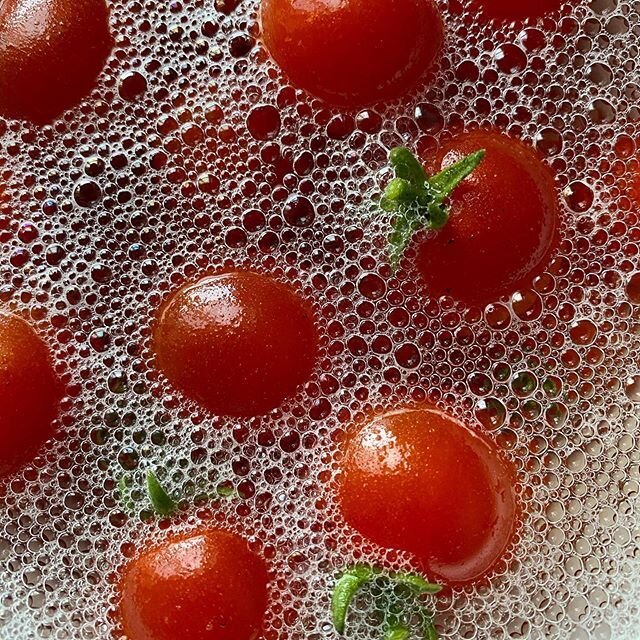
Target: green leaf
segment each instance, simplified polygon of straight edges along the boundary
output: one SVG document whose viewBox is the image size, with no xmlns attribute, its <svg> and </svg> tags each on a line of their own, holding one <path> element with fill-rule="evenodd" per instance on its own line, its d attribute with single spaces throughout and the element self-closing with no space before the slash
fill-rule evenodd
<svg viewBox="0 0 640 640">
<path fill-rule="evenodd" d="M 396 574 L 393 574 L 392 579 L 395 582 L 410 587 L 413 591 L 419 595 L 427 594 L 432 595 L 439 593 L 442 589 L 442 586 L 437 584 L 431 583 L 418 574 L 412 573 L 400 573 Z"/>
<path fill-rule="evenodd" d="M 385 640 L 407 640 L 410 636 L 410 630 L 405 627 L 401 625 L 397 625 L 389 628 L 385 634 Z"/>
<path fill-rule="evenodd" d="M 389 237 L 389 258 L 392 268 L 397 268 L 406 249 L 411 242 L 413 235 L 420 230 L 437 230 L 445 226 L 450 218 L 445 202 L 458 185 L 470 175 L 482 161 L 486 153 L 484 149 L 473 153 L 441 171 L 436 176 L 429 178 L 417 158 L 407 148 L 399 147 L 390 151 L 389 160 L 396 176 L 387 186 L 380 200 L 380 206 L 383 211 L 396 213 L 392 222 L 392 231 Z"/>
<path fill-rule="evenodd" d="M 389 161 L 395 173 L 396 177 L 404 179 L 421 190 L 427 180 L 427 175 L 418 159 L 413 154 L 410 150 L 404 147 L 396 147 L 390 151 L 389 157 Z"/>
<path fill-rule="evenodd" d="M 480 150 L 469 155 L 443 170 L 435 176 L 432 177 L 427 180 L 429 186 L 433 191 L 440 202 L 446 198 L 479 166 L 486 154 L 486 150 Z"/>
<path fill-rule="evenodd" d="M 417 201 L 421 194 L 423 187 L 418 187 L 412 184 L 404 178 L 394 178 L 386 188 L 380 203 L 381 208 L 385 211 L 389 212 L 401 210 L 404 206 L 409 206 Z"/>
<path fill-rule="evenodd" d="M 389 261 L 394 269 L 399 266 L 401 259 L 410 243 L 416 231 L 422 227 L 422 223 L 412 214 L 405 212 L 400 212 L 395 218 L 392 225 L 392 231 L 389 237 Z"/>
<path fill-rule="evenodd" d="M 438 634 L 434 624 L 431 620 L 430 622 L 425 625 L 424 630 L 423 636 L 424 640 L 439 640 L 439 634 Z"/>
<path fill-rule="evenodd" d="M 170 516 L 176 511 L 177 505 L 173 499 L 169 496 L 159 482 L 153 471 L 149 470 L 147 473 L 146 478 L 147 491 L 155 512 L 162 516 Z"/>
<path fill-rule="evenodd" d="M 373 568 L 364 566 L 357 566 L 348 570 L 341 576 L 337 582 L 333 593 L 331 607 L 332 619 L 334 627 L 339 634 L 344 633 L 348 611 L 350 605 L 357 592 L 377 574 Z"/>
</svg>

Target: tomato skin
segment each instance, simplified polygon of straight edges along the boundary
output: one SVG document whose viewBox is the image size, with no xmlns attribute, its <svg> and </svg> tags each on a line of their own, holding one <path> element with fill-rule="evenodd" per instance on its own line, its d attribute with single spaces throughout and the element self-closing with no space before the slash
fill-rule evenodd
<svg viewBox="0 0 640 640">
<path fill-rule="evenodd" d="M 442 48 L 444 28 L 441 15 L 433 0 L 302 0 L 261 0 L 261 18 L 264 43 L 274 59 L 293 83 L 330 103 L 348 107 L 356 107 L 401 96 L 417 83 L 434 62 Z"/>
<path fill-rule="evenodd" d="M 471 5 L 471 9 L 480 12 L 481 17 L 487 20 L 492 20 L 508 22 L 517 21 L 521 21 L 530 18 L 537 18 L 546 16 L 559 10 L 566 0 L 472 0 Z"/>
<path fill-rule="evenodd" d="M 423 408 L 418 410 L 402 410 L 389 413 L 377 418 L 349 437 L 345 443 L 338 488 L 339 503 L 344 519 L 355 529 L 380 546 L 404 550 L 414 554 L 427 574 L 449 585 L 465 584 L 483 578 L 499 560 L 513 536 L 518 514 L 515 493 L 516 471 L 497 451 L 494 446 L 446 414 L 434 408 Z"/>
<path fill-rule="evenodd" d="M 0 312 L 0 409 L 0 477 L 4 477 L 16 471 L 33 456 L 39 447 L 53 435 L 53 422 L 62 393 L 62 386 L 55 374 L 48 349 L 30 325 L 20 317 Z"/>
<path fill-rule="evenodd" d="M 441 230 L 418 234 L 416 240 L 418 269 L 432 297 L 448 295 L 472 305 L 483 305 L 530 284 L 531 280 L 544 270 L 559 242 L 560 215 L 553 175 L 534 150 L 520 142 L 497 132 L 480 130 L 460 135 L 445 143 L 435 156 L 427 171 L 432 175 L 477 150 L 486 148 L 486 156 L 477 169 L 456 188 L 450 198 L 450 220 Z"/>
<path fill-rule="evenodd" d="M 39 124 L 49 122 L 65 110 L 78 104 L 83 97 L 89 93 L 112 48 L 112 38 L 109 26 L 109 12 L 105 0 L 4 0 L 0 5 L 0 114 L 5 117 L 28 120 Z"/>
<path fill-rule="evenodd" d="M 181 638 L 192 640 L 252 640 L 258 636 L 262 626 L 267 600 L 268 573 L 263 561 L 249 549 L 245 541 L 237 535 L 221 530 L 202 529 L 176 536 L 144 552 L 125 567 L 120 584 L 121 601 L 119 611 L 123 628 L 129 640 L 175 640 Z"/>
<path fill-rule="evenodd" d="M 248 271 L 223 273 L 204 278 L 179 290 L 168 301 L 161 310 L 154 328 L 153 343 L 157 365 L 175 386 L 216 414 L 245 417 L 263 414 L 278 406 L 308 379 L 314 366 L 317 352 L 317 337 L 312 308 L 289 287 L 265 276 Z"/>
</svg>

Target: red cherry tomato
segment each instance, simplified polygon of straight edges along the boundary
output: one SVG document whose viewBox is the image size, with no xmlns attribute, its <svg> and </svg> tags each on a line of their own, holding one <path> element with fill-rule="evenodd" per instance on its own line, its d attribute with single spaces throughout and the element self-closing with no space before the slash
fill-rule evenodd
<svg viewBox="0 0 640 640">
<path fill-rule="evenodd" d="M 250 550 L 242 538 L 226 531 L 201 529 L 197 531 L 172 537 L 165 542 L 144 552 L 125 567 L 120 584 L 121 601 L 119 611 L 124 632 L 129 640 L 253 640 L 260 633 L 266 608 L 268 575 L 263 561 Z"/>
<path fill-rule="evenodd" d="M 455 189 L 450 198 L 450 220 L 441 230 L 417 236 L 418 268 L 433 297 L 448 295 L 471 304 L 486 304 L 529 284 L 535 275 L 544 270 L 559 240 L 559 208 L 552 173 L 533 149 L 516 140 L 493 131 L 477 131 L 458 136 L 444 145 L 436 155 L 428 171 L 432 175 L 477 150 L 486 149 L 486 155 L 479 167 Z"/>
<path fill-rule="evenodd" d="M 1 313 L 0 318 L 0 410 L 0 478 L 15 471 L 32 457 L 38 449 L 53 433 L 52 422 L 57 414 L 57 406 L 62 394 L 62 387 L 55 375 L 48 349 L 29 324 L 17 316 Z"/>
<path fill-rule="evenodd" d="M 436 4 L 431 0 L 296 0 L 262 0 L 261 15 L 264 42 L 273 57 L 294 84 L 331 103 L 352 107 L 397 97 L 407 92 L 432 65 L 441 50 L 443 38 L 443 21 Z"/>
<path fill-rule="evenodd" d="M 76 105 L 92 88 L 112 47 L 112 39 L 109 26 L 109 12 L 105 0 L 4 0 L 0 5 L 0 112 L 2 116 L 42 123 L 50 121 L 66 109 Z"/>
<path fill-rule="evenodd" d="M 263 414 L 278 406 L 309 378 L 315 362 L 317 347 L 317 337 L 312 308 L 291 289 L 265 276 L 250 272 L 230 272 L 204 278 L 181 289 L 171 297 L 161 310 L 154 329 L 153 342 L 157 365 L 174 385 L 217 415 L 248 416 Z"/>
<path fill-rule="evenodd" d="M 399 549 L 414 553 L 427 573 L 448 584 L 462 584 L 481 578 L 496 564 L 511 541 L 517 518 L 517 509 L 514 488 L 516 476 L 513 466 L 499 455 L 494 446 L 457 421 L 437 409 L 428 408 L 419 410 L 402 410 L 383 415 L 349 437 L 345 445 L 338 492 L 342 514 L 350 525 L 369 539 L 384 547 Z"/>
<path fill-rule="evenodd" d="M 524 20 L 528 18 L 536 18 L 543 17 L 559 10 L 559 9 L 567 0 L 472 0 L 471 7 L 472 10 L 479 11 L 481 16 L 486 19 L 510 22 Z"/>
</svg>

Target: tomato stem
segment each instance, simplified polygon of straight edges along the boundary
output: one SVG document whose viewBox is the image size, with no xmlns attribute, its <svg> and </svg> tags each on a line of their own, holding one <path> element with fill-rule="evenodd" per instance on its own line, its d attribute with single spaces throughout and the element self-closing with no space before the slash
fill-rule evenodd
<svg viewBox="0 0 640 640">
<path fill-rule="evenodd" d="M 338 580 L 333 593 L 331 607 L 332 619 L 335 629 L 339 634 L 343 634 L 345 630 L 347 614 L 351 603 L 356 594 L 366 585 L 383 574 L 379 568 L 363 565 L 357 565 L 344 571 Z M 391 584 L 407 587 L 415 596 L 434 595 L 441 590 L 440 585 L 430 583 L 417 574 L 401 573 L 392 573 L 385 576 Z M 391 602 L 385 597 L 384 607 L 386 632 L 384 640 L 407 640 L 410 635 L 410 629 L 400 621 L 400 617 L 392 608 Z M 438 635 L 433 622 L 431 612 L 425 608 L 425 625 L 423 629 L 423 637 L 427 640 L 438 640 Z"/>
<path fill-rule="evenodd" d="M 392 222 L 392 231 L 389 237 L 389 257 L 394 270 L 399 264 L 401 259 L 415 232 L 419 230 L 438 230 L 447 224 L 449 216 L 446 200 L 451 194 L 479 165 L 486 154 L 485 150 L 476 151 L 443 170 L 433 177 L 429 177 L 418 160 L 409 149 L 402 147 L 392 149 L 389 155 L 389 162 L 394 171 L 395 177 L 386 188 L 380 202 L 381 208 L 385 211 L 397 214 Z"/>
</svg>

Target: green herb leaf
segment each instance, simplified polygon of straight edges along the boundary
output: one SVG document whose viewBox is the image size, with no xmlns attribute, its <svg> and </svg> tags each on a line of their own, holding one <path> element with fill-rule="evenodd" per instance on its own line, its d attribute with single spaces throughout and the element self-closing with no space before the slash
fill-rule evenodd
<svg viewBox="0 0 640 640">
<path fill-rule="evenodd" d="M 480 164 L 486 155 L 486 150 L 480 150 L 475 152 L 446 168 L 436 175 L 428 179 L 428 186 L 437 194 L 437 198 L 441 201 L 448 197 Z"/>
<path fill-rule="evenodd" d="M 399 626 L 390 627 L 387 631 L 384 636 L 385 640 L 407 640 L 410 636 L 410 630 L 405 627 L 401 625 L 397 625 Z"/>
<path fill-rule="evenodd" d="M 162 516 L 170 516 L 176 511 L 177 505 L 173 499 L 168 495 L 158 480 L 153 471 L 149 470 L 147 473 L 146 478 L 147 491 L 155 512 Z"/>
<path fill-rule="evenodd" d="M 442 590 L 442 586 L 437 584 L 431 583 L 418 574 L 399 573 L 393 575 L 392 578 L 394 582 L 410 587 L 416 594 L 421 595 L 425 594 L 434 595 L 438 593 Z"/>
<path fill-rule="evenodd" d="M 439 640 L 439 634 L 438 634 L 434 624 L 431 620 L 430 622 L 425 625 L 424 630 L 423 636 L 424 640 Z"/>
<path fill-rule="evenodd" d="M 428 177 L 424 169 L 419 161 L 410 150 L 404 147 L 396 147 L 390 151 L 389 158 L 389 162 L 394 170 L 396 177 L 404 179 L 409 182 L 418 189 L 422 189 Z"/>
<path fill-rule="evenodd" d="M 389 237 L 389 259 L 391 264 L 394 269 L 398 267 L 404 253 L 409 245 L 414 234 L 422 227 L 422 223 L 415 216 L 410 213 L 404 212 L 399 212 L 392 225 L 392 231 Z"/>
<path fill-rule="evenodd" d="M 338 580 L 333 594 L 331 607 L 333 624 L 338 633 L 343 634 L 345 629 L 347 615 L 351 602 L 359 590 L 375 578 L 381 575 L 381 571 L 374 567 L 359 565 L 345 571 Z M 388 593 L 383 602 L 379 605 L 385 613 L 385 624 L 386 630 L 384 640 L 408 640 L 411 631 L 399 621 L 401 612 L 388 598 Z M 430 583 L 418 574 L 408 573 L 395 573 L 387 576 L 388 580 L 392 583 L 409 588 L 416 596 L 431 595 L 438 593 L 441 589 L 440 585 Z M 423 632 L 425 640 L 438 640 L 438 635 L 433 622 L 431 612 L 425 608 Z"/>
<path fill-rule="evenodd" d="M 377 574 L 372 567 L 358 566 L 346 571 L 339 579 L 333 593 L 331 608 L 333 625 L 340 635 L 344 632 L 349 607 L 357 592 Z"/>
<path fill-rule="evenodd" d="M 449 215 L 445 202 L 454 190 L 475 170 L 485 157 L 486 151 L 482 150 L 473 153 L 441 171 L 435 176 L 429 178 L 417 158 L 407 148 L 399 147 L 392 150 L 389 155 L 389 161 L 395 173 L 395 177 L 386 188 L 380 201 L 380 206 L 384 212 L 395 213 L 392 223 L 392 231 L 389 238 L 389 259 L 394 270 L 398 265 L 414 234 L 420 230 L 439 230 L 447 224 Z"/>
</svg>

